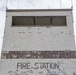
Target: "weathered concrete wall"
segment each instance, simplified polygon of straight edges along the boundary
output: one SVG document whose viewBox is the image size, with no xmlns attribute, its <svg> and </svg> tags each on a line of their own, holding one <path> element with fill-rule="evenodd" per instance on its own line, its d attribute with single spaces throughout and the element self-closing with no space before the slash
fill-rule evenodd
<svg viewBox="0 0 76 75">
<path fill-rule="evenodd" d="M 0 62 L 0 75 L 76 75 L 76 56 L 75 45 L 74 36 L 73 27 L 72 12 L 71 10 L 67 11 L 69 10 L 63 11 L 64 10 L 59 11 L 61 10 L 57 11 L 33 11 L 29 12 L 29 11 L 24 12 L 20 11 L 21 12 L 17 11 L 18 12 L 14 11 L 7 11 L 6 16 L 6 22 L 4 34 L 4 37 L 2 51 L 2 56 Z M 12 16 L 66 16 L 67 20 L 67 26 L 54 26 L 34 27 L 35 26 L 31 27 L 15 27 L 13 26 L 12 28 Z"/>
<path fill-rule="evenodd" d="M 76 64 L 76 59 L 42 59 L 44 60 L 40 59 L 33 59 L 35 60 L 29 59 L 22 59 L 24 60 L 20 59 L 10 59 L 12 60 L 8 59 L 9 60 L 5 59 L 6 60 L 2 59 L 1 63 L 0 66 L 1 64 L 0 71 L 0 75 L 76 75 L 76 66 L 75 68 Z"/>
<path fill-rule="evenodd" d="M 27 51 L 34 50 L 74 50 L 75 48 L 74 37 L 73 26 L 72 15 L 72 11 L 68 11 L 68 10 L 66 11 L 43 11 L 27 12 L 29 11 L 25 12 L 10 12 L 8 11 L 6 15 L 6 25 L 4 35 L 3 47 L 2 51 L 6 51 L 11 50 L 11 51 L 16 50 L 20 51 L 23 50 L 21 51 L 26 50 L 26 51 L 29 50 Z M 67 18 L 67 26 L 53 26 L 37 27 L 27 27 L 29 26 L 25 27 L 11 27 L 12 25 L 12 16 L 66 16 Z"/>
</svg>

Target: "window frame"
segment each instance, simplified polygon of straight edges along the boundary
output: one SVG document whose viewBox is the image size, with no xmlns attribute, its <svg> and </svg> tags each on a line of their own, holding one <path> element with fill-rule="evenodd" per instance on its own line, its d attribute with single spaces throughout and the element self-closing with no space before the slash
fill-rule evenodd
<svg viewBox="0 0 76 75">
<path fill-rule="evenodd" d="M 49 26 L 67 26 L 67 17 L 65 16 L 12 16 L 12 25 L 10 26 L 15 27 L 40 27 L 47 26 L 45 27 Z M 60 25 L 55 25 L 57 24 L 53 25 L 54 24 L 47 25 L 49 24 L 42 25 L 38 24 L 40 25 L 36 25 L 36 18 L 49 18 L 50 17 L 65 17 L 65 25 L 64 24 Z M 24 25 L 20 25 L 22 24 L 18 25 L 19 24 L 15 25 L 15 23 L 13 26 L 13 17 L 24 17 L 29 18 L 33 18 L 33 25 L 28 25 L 30 24 L 26 25 L 27 24 Z"/>
</svg>

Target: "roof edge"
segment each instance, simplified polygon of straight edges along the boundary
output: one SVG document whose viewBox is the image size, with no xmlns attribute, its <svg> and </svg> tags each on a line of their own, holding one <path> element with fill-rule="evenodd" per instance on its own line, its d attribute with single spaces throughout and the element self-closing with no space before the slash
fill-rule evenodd
<svg viewBox="0 0 76 75">
<path fill-rule="evenodd" d="M 74 9 L 8 9 L 5 11 L 10 12 L 27 12 L 30 11 L 28 12 L 37 11 L 72 11 Z"/>
</svg>

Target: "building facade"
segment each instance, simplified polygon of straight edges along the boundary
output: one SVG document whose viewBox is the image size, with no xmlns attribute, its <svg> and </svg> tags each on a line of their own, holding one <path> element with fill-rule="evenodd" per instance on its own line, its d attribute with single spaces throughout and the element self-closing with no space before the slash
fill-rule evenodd
<svg viewBox="0 0 76 75">
<path fill-rule="evenodd" d="M 0 71 L 1 75 L 67 75 L 71 74 L 72 75 L 76 74 L 76 67 L 75 69 L 76 63 L 76 57 L 75 44 L 74 35 L 73 22 L 72 9 L 49 9 L 51 10 L 46 9 L 42 10 L 41 9 L 39 10 L 7 10 L 6 13 L 6 19 L 4 35 L 2 51 L 1 56 L 1 67 Z"/>
</svg>

